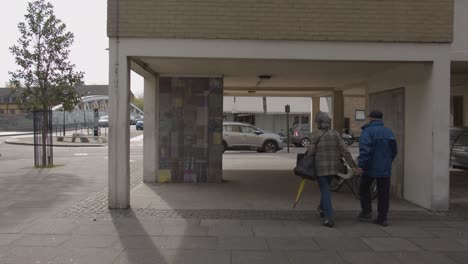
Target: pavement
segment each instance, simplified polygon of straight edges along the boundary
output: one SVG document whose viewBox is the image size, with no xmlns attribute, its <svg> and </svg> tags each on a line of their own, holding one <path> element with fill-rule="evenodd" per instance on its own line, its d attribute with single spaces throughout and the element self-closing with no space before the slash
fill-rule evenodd
<svg viewBox="0 0 468 264">
<path fill-rule="evenodd" d="M 292 149 L 292 153 L 281 152 L 274 154 L 247 152 L 228 152 L 224 154 L 223 163 L 225 183 L 219 184 L 142 184 L 142 147 L 138 140 L 131 142 L 131 210 L 108 210 L 107 205 L 107 148 L 58 148 L 54 150 L 55 169 L 33 169 L 32 146 L 9 145 L 0 139 L 0 263 L 100 263 L 191 263 L 215 264 L 298 263 L 468 263 L 468 213 L 464 208 L 468 173 L 461 171 L 455 172 L 457 208 L 450 212 L 430 212 L 408 202 L 393 198 L 391 202 L 390 227 L 383 227 L 353 220 L 358 210 L 358 202 L 345 186 L 332 196 L 336 214 L 336 229 L 323 227 L 315 210 L 318 200 L 318 190 L 313 182 L 308 184 L 298 208 L 293 209 L 292 205 L 298 181 L 290 172 L 296 153 L 303 149 Z"/>
</svg>

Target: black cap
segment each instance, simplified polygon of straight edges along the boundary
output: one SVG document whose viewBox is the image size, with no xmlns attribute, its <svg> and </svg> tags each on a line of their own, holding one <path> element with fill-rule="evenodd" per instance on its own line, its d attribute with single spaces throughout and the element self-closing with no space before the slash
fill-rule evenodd
<svg viewBox="0 0 468 264">
<path fill-rule="evenodd" d="M 381 111 L 377 110 L 372 110 L 374 111 L 371 111 L 369 115 L 368 116 L 368 117 L 376 119 L 382 119 L 383 117 L 383 113 Z"/>
</svg>

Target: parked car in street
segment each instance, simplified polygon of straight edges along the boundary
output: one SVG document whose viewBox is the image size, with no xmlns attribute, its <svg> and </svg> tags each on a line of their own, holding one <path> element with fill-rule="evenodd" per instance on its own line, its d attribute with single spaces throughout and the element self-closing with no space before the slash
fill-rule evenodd
<svg viewBox="0 0 468 264">
<path fill-rule="evenodd" d="M 468 127 L 450 127 L 450 165 L 453 167 L 457 167 L 468 168 Z"/>
<path fill-rule="evenodd" d="M 224 150 L 255 150 L 259 152 L 265 152 L 272 153 L 282 149 L 283 147 L 283 141 L 280 135 L 262 130 L 253 126 L 253 125 L 245 123 L 233 122 L 223 122 L 223 140 Z"/>
<path fill-rule="evenodd" d="M 311 133 L 310 130 L 310 124 L 297 124 L 295 125 L 294 125 L 291 131 L 290 139 L 291 143 L 297 147 L 308 147 L 310 144 Z M 342 139 L 345 144 L 345 145 L 349 146 L 353 144 L 356 140 L 353 136 L 345 133 L 342 133 Z"/>
<path fill-rule="evenodd" d="M 136 121 L 139 121 L 144 119 L 144 116 L 142 115 L 135 115 L 134 117 Z"/>
<path fill-rule="evenodd" d="M 291 135 L 290 137 L 291 143 L 297 147 L 301 146 L 302 147 L 308 147 L 310 144 L 311 133 L 310 130 L 310 124 L 298 124 L 294 125 L 291 131 Z"/>
<path fill-rule="evenodd" d="M 136 122 L 136 130 L 143 130 L 144 125 L 144 121 L 142 120 L 140 120 Z"/>
<path fill-rule="evenodd" d="M 98 125 L 101 127 L 108 127 L 109 117 L 110 116 L 101 116 L 98 121 Z"/>
<path fill-rule="evenodd" d="M 137 120 L 136 120 L 135 116 L 131 115 L 130 116 L 130 125 L 136 125 Z"/>
</svg>

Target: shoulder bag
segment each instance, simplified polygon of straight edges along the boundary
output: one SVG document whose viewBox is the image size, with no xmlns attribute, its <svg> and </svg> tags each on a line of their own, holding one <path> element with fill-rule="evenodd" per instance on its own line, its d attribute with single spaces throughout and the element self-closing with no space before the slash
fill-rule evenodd
<svg viewBox="0 0 468 264">
<path fill-rule="evenodd" d="M 315 180 L 317 176 L 316 167 L 316 156 L 317 148 L 322 136 L 329 131 L 327 130 L 321 135 L 315 144 L 315 151 L 312 155 L 308 155 L 308 153 L 301 153 L 297 154 L 297 159 L 296 166 L 294 169 L 294 173 L 298 176 L 307 179 L 311 180 Z"/>
</svg>

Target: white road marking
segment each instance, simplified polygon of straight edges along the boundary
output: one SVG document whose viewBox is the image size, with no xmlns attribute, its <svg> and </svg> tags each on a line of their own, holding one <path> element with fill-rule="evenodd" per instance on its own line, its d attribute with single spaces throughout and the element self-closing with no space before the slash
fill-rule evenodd
<svg viewBox="0 0 468 264">
<path fill-rule="evenodd" d="M 75 156 L 88 156 L 88 153 L 74 153 Z"/>
<path fill-rule="evenodd" d="M 130 139 L 131 142 L 140 141 L 144 140 L 143 139 L 143 134 L 138 136 L 137 136 Z"/>
</svg>

